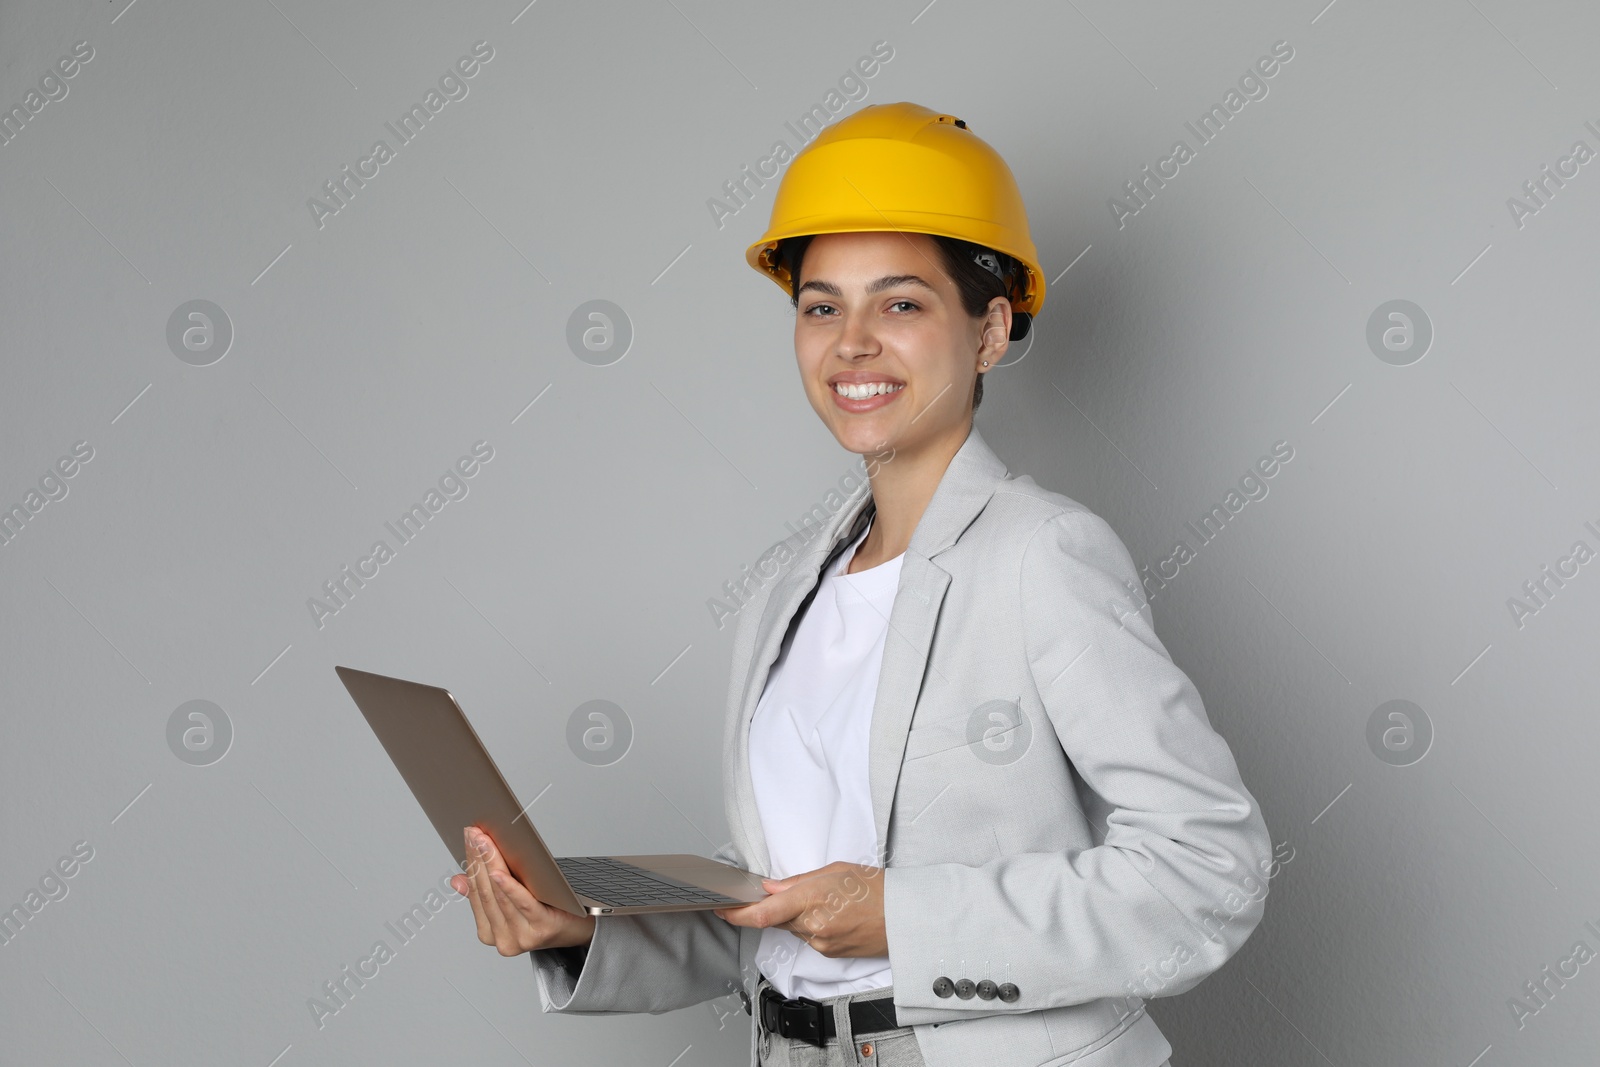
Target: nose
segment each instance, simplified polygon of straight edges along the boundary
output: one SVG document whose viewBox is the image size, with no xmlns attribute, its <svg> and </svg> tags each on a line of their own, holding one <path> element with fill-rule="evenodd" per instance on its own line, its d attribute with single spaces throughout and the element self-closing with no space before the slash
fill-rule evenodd
<svg viewBox="0 0 1600 1067">
<path fill-rule="evenodd" d="M 847 360 L 854 360 L 860 357 L 876 353 L 880 347 L 873 330 L 871 316 L 853 315 L 845 318 L 837 337 L 836 354 Z"/>
</svg>

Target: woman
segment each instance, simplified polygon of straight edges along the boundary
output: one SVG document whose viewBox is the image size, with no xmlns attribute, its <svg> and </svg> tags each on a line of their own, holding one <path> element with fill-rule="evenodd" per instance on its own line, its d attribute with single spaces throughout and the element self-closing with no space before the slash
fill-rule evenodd
<svg viewBox="0 0 1600 1067">
<path fill-rule="evenodd" d="M 807 400 L 844 449 L 869 459 L 869 481 L 835 504 L 813 543 L 776 559 L 780 572 L 738 610 L 722 766 L 732 841 L 717 858 L 772 875 L 761 902 L 727 910 L 581 918 L 541 903 L 509 875 L 488 837 L 469 827 L 467 845 L 485 860 L 452 883 L 471 899 L 480 940 L 508 956 L 531 950 L 544 1010 L 578 1015 L 666 1011 L 735 993 L 753 1016 L 751 1064 L 1160 1067 L 1172 1049 L 1143 1008 L 1144 997 L 1181 993 L 1224 964 L 1260 921 L 1264 898 L 1250 893 L 1271 863 L 1268 831 L 1224 740 L 1211 729 L 1197 692 L 1155 635 L 1129 554 L 1109 525 L 1074 500 L 1009 473 L 972 424 L 984 382 L 1041 307 L 1045 285 L 1014 179 L 1002 159 L 956 118 L 907 103 L 871 106 L 827 129 L 793 160 L 776 196 L 771 227 L 746 258 L 785 288 L 796 308 L 795 351 Z"/>
</svg>

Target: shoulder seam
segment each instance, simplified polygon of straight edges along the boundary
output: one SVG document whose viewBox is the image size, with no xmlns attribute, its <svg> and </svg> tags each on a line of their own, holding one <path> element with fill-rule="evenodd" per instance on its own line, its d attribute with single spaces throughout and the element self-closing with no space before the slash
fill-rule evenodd
<svg viewBox="0 0 1600 1067">
<path fill-rule="evenodd" d="M 1041 493 L 1024 492 L 1013 488 L 1013 482 L 1008 480 L 996 488 L 996 495 L 1004 493 L 1027 500 L 1036 502 L 1040 505 L 1054 509 L 1052 514 L 1073 513 L 1094 513 L 1090 508 L 1076 501 L 1069 505 L 1059 503 L 1048 498 L 1047 495 L 1065 496 L 1046 489 Z"/>
<path fill-rule="evenodd" d="M 1044 691 L 1035 670 L 1029 645 L 1029 631 L 1024 586 L 1027 570 L 1028 554 L 1043 529 L 1067 515 L 1095 515 L 1092 511 L 1085 507 L 1072 508 L 1057 504 L 1049 513 L 1039 520 L 1030 532 L 1024 544 L 1018 563 L 1018 582 L 1015 592 L 1015 604 L 1020 633 L 1022 637 L 1022 655 L 1029 677 L 1040 700 L 1044 701 Z"/>
</svg>

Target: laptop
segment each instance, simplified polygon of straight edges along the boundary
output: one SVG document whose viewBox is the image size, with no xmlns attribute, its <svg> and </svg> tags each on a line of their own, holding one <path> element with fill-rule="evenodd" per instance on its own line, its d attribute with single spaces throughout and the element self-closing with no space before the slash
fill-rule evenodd
<svg viewBox="0 0 1600 1067">
<path fill-rule="evenodd" d="M 468 869 L 463 829 L 474 825 L 486 832 L 498 847 L 511 873 L 541 902 L 578 915 L 637 914 L 711 909 L 753 903 L 768 896 L 757 874 L 720 861 L 691 854 L 660 854 L 554 857 L 452 695 L 446 689 L 337 665 L 334 669 L 459 866 Z"/>
</svg>

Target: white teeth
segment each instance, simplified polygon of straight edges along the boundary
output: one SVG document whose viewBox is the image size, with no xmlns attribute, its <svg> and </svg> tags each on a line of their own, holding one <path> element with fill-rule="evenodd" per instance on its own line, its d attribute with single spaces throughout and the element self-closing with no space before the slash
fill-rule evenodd
<svg viewBox="0 0 1600 1067">
<path fill-rule="evenodd" d="M 903 388 L 903 385 L 893 384 L 885 382 L 871 382 L 858 385 L 846 383 L 839 383 L 834 386 L 836 392 L 845 397 L 853 399 L 865 399 L 879 394 L 895 392 Z"/>
</svg>

